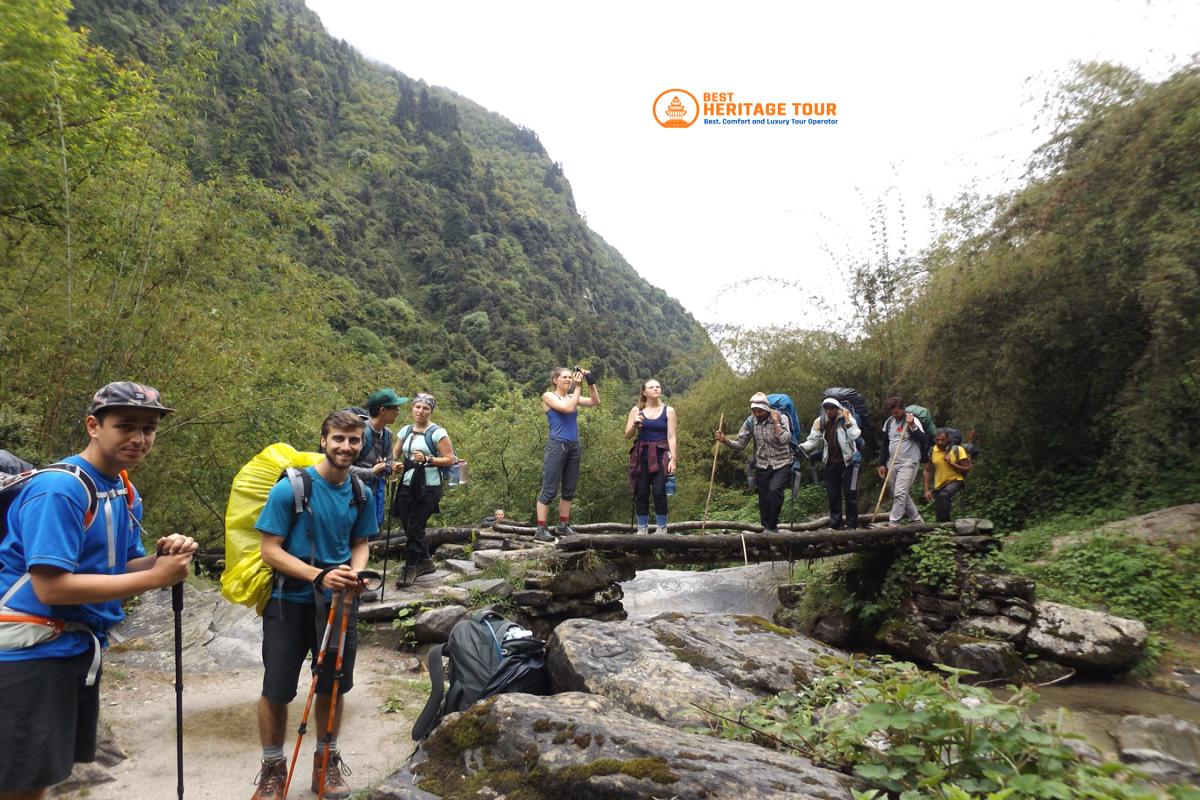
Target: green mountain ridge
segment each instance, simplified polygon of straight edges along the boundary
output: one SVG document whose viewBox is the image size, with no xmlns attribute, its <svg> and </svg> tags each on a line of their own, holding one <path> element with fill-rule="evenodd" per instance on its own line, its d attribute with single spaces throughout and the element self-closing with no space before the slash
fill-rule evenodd
<svg viewBox="0 0 1200 800">
<path fill-rule="evenodd" d="M 71 20 L 118 57 L 142 61 L 161 73 L 176 67 L 198 40 L 211 42 L 208 75 L 187 122 L 188 162 L 194 176 L 243 173 L 296 194 L 314 205 L 305 231 L 285 244 L 289 252 L 321 276 L 350 279 L 362 300 L 330 321 L 362 351 L 387 353 L 448 386 L 462 404 L 476 404 L 514 384 L 536 389 L 553 365 L 582 363 L 606 378 L 628 383 L 655 374 L 676 392 L 691 384 L 721 358 L 700 325 L 674 300 L 640 276 L 619 253 L 588 228 L 576 210 L 569 182 L 533 133 L 449 90 L 426 85 L 369 60 L 326 34 L 317 17 L 298 0 L 231 3 L 211 13 L 204 3 L 80 0 Z M 211 32 L 223 11 L 225 36 Z"/>
</svg>

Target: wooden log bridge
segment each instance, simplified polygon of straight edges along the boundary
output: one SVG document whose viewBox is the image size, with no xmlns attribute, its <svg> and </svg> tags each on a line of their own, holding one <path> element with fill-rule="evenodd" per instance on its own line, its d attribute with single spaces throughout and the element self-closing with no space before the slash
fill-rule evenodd
<svg viewBox="0 0 1200 800">
<path fill-rule="evenodd" d="M 782 561 L 811 560 L 847 554 L 884 546 L 910 546 L 916 542 L 920 534 L 936 530 L 940 527 L 932 524 L 913 524 L 889 528 L 814 531 L 744 532 L 683 535 L 669 533 L 632 536 L 625 534 L 581 534 L 560 539 L 555 548 L 566 552 L 589 550 L 612 556 L 629 555 L 640 561 L 647 556 L 659 562 L 705 563 L 748 560 L 753 561 L 777 560 Z"/>
</svg>

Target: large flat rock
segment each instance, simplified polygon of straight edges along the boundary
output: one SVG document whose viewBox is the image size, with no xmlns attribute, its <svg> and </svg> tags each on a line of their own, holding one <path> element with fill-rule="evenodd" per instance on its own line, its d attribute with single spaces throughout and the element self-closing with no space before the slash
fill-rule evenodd
<svg viewBox="0 0 1200 800">
<path fill-rule="evenodd" d="M 1035 604 L 1036 616 L 1027 636 L 1026 649 L 1065 665 L 1088 671 L 1120 670 L 1131 666 L 1142 653 L 1148 636 L 1147 627 L 1139 621 L 1050 602 L 1039 601 Z"/>
<path fill-rule="evenodd" d="M 632 713 L 673 725 L 711 724 L 713 718 L 696 706 L 723 712 L 738 708 L 761 697 L 809 684 L 818 671 L 816 660 L 823 655 L 840 655 L 833 648 L 776 626 L 759 617 L 744 615 L 694 614 L 663 614 L 648 620 L 617 622 L 571 619 L 559 625 L 550 641 L 548 665 L 557 690 L 582 691 L 607 696 Z"/>
<path fill-rule="evenodd" d="M 789 800 L 851 798 L 854 781 L 843 774 L 818 767 L 805 759 L 746 743 L 726 741 L 685 732 L 633 716 L 608 699 L 580 693 L 567 693 L 549 697 L 510 694 L 480 703 L 465 712 L 448 716 L 426 741 L 408 765 L 366 796 L 368 800 L 427 800 L 431 798 L 518 797 L 533 800 L 634 800 L 644 798 L 705 798 L 709 800 Z"/>
</svg>

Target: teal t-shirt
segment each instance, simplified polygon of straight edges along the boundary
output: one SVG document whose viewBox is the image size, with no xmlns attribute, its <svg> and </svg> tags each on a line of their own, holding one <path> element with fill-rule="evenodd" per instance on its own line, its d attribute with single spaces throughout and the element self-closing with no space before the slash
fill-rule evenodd
<svg viewBox="0 0 1200 800">
<path fill-rule="evenodd" d="M 321 569 L 350 563 L 352 540 L 372 538 L 378 531 L 373 494 L 365 491 L 365 504 L 360 507 L 355 505 L 352 481 L 348 475 L 341 485 L 333 485 L 321 477 L 314 466 L 305 469 L 312 479 L 312 494 L 309 513 L 294 514 L 294 498 L 291 483 L 284 477 L 271 490 L 255 525 L 260 532 L 284 537 L 283 548 L 290 554 Z M 313 603 L 312 587 L 306 586 L 285 590 L 277 587 L 271 596 L 294 602 Z"/>
<path fill-rule="evenodd" d="M 411 459 L 413 452 L 419 452 L 435 457 L 440 456 L 436 451 L 439 442 L 448 436 L 444 428 L 437 426 L 432 433 L 432 438 L 435 450 L 431 453 L 426 440 L 425 431 L 413 433 L 410 425 L 400 430 L 400 440 L 402 448 L 402 454 L 405 459 Z M 441 476 L 438 467 L 425 467 L 425 480 L 427 486 L 441 485 Z M 403 484 L 410 485 L 415 470 L 410 468 L 403 474 Z"/>
</svg>

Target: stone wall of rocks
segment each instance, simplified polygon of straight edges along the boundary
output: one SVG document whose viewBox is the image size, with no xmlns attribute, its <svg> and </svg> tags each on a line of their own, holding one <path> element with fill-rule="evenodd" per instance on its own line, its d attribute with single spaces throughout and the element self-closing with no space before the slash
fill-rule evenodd
<svg viewBox="0 0 1200 800">
<path fill-rule="evenodd" d="M 1034 579 L 1021 576 L 972 572 L 973 559 L 1000 548 L 991 521 L 965 518 L 954 521 L 953 532 L 958 575 L 953 584 L 942 588 L 913 583 L 898 613 L 875 633 L 875 643 L 889 651 L 924 664 L 941 663 L 974 671 L 978 681 L 1016 680 L 1043 683 L 1067 676 L 1074 672 L 1109 673 L 1127 669 L 1139 658 L 1148 634 L 1142 622 L 1038 600 Z M 834 614 L 816 621 L 811 635 L 836 646 L 846 646 L 855 635 L 857 621 Z"/>
</svg>

